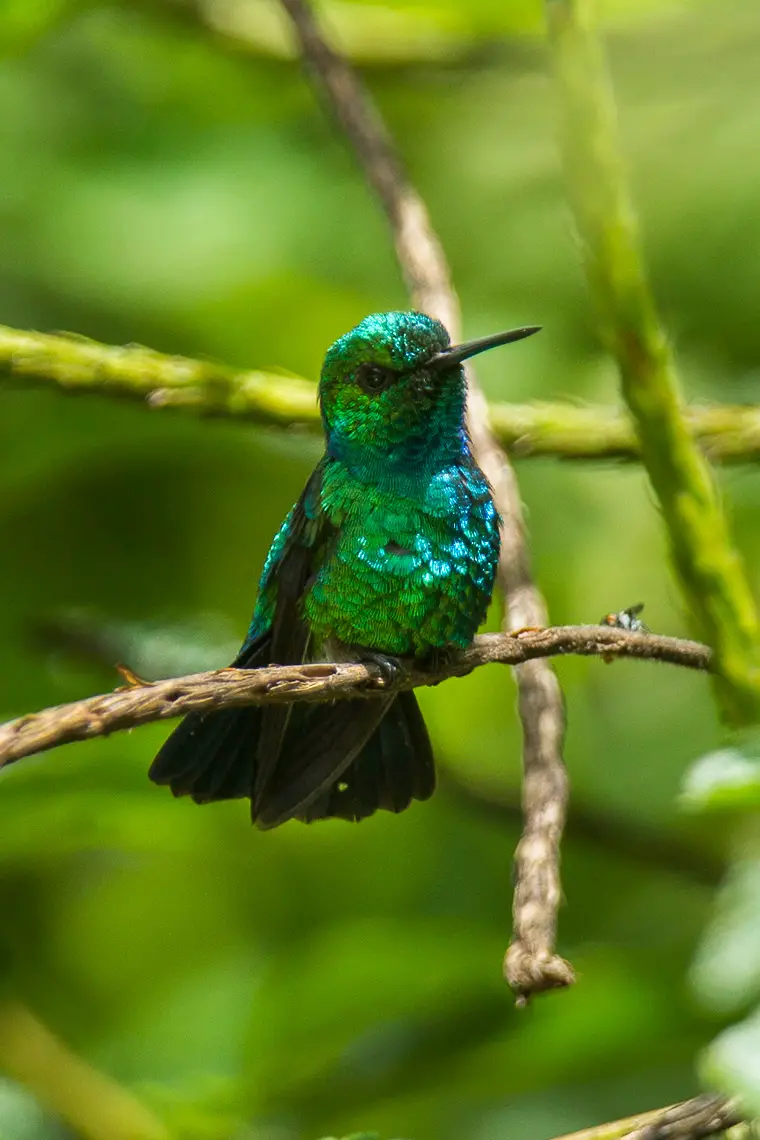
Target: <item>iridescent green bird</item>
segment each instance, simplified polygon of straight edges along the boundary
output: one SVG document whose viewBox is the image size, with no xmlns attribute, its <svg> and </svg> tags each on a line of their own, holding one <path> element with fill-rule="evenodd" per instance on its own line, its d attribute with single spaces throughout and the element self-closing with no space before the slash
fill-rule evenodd
<svg viewBox="0 0 760 1140">
<path fill-rule="evenodd" d="M 327 449 L 273 542 L 264 566 L 251 627 L 234 667 L 245 668 L 319 660 L 374 660 L 393 670 L 397 656 L 411 656 L 423 660 L 469 644 L 485 616 L 492 594 L 499 550 L 499 521 L 487 481 L 473 457 L 465 425 L 466 384 L 462 362 L 478 353 L 532 335 L 538 328 L 521 328 L 453 347 L 442 323 L 415 311 L 373 314 L 329 347 L 318 390 Z M 335 817 L 359 821 L 380 808 L 398 812 L 434 793 L 435 769 L 428 733 L 412 691 L 350 702 L 255 706 L 187 716 L 164 744 L 150 770 L 151 779 L 201 803 L 250 796 L 252 820 L 261 828 L 272 828 L 292 818 L 307 821 Z"/>
</svg>

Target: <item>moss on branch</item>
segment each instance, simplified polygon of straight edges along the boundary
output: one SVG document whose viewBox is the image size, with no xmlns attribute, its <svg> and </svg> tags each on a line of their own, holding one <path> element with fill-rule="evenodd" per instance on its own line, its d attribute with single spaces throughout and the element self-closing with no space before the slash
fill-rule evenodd
<svg viewBox="0 0 760 1140">
<path fill-rule="evenodd" d="M 46 334 L 0 326 L 0 388 L 34 385 L 56 388 L 67 392 L 120 397 L 133 400 L 150 409 L 183 409 L 194 414 L 241 418 L 275 428 L 320 431 L 315 386 L 307 380 L 272 372 L 233 369 L 229 366 L 163 353 L 138 345 L 110 346 L 80 336 Z M 556 402 L 496 403 L 488 405 L 495 438 L 516 457 L 548 457 L 577 460 L 637 460 L 640 449 L 630 417 L 612 408 Z M 760 461 L 760 408 L 752 406 L 707 405 L 687 407 L 683 412 L 690 431 L 711 459 L 728 463 Z"/>
<path fill-rule="evenodd" d="M 590 0 L 546 0 L 549 38 L 556 82 L 566 180 L 588 278 L 597 305 L 602 338 L 618 362 L 623 395 L 634 422 L 643 462 L 659 501 L 690 618 L 696 634 L 715 647 L 719 675 L 716 681 L 724 713 L 735 723 L 756 719 L 760 702 L 760 618 L 739 556 L 732 543 L 726 519 L 707 461 L 696 444 L 685 411 L 674 357 L 660 320 L 648 281 L 619 147 L 614 99 L 601 48 L 594 32 Z"/>
<path fill-rule="evenodd" d="M 270 426 L 289 427 L 297 424 L 317 428 L 319 419 L 314 386 L 301 378 L 261 371 L 245 371 L 211 362 L 160 353 L 140 345 L 108 346 L 78 335 L 52 335 L 0 326 L 0 383 L 15 385 L 22 383 L 51 386 L 73 393 L 103 394 L 136 400 L 151 408 L 182 408 L 199 414 L 244 417 Z"/>
</svg>

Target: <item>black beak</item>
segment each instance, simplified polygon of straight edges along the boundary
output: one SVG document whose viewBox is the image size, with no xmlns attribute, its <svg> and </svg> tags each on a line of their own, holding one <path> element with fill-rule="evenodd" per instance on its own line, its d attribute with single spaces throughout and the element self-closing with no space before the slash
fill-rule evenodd
<svg viewBox="0 0 760 1140">
<path fill-rule="evenodd" d="M 436 355 L 424 365 L 426 369 L 441 370 L 451 368 L 478 354 L 493 348 L 520 340 L 530 336 L 540 331 L 540 326 L 527 326 L 492 335 L 447 348 Z"/>
</svg>

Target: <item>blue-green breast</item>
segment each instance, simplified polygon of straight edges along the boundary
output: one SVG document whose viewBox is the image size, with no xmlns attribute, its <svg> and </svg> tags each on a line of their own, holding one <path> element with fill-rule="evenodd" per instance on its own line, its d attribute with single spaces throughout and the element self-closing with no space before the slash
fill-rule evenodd
<svg viewBox="0 0 760 1140">
<path fill-rule="evenodd" d="M 332 639 L 392 654 L 424 655 L 432 649 L 468 645 L 485 617 L 493 589 L 499 550 L 498 519 L 487 482 L 466 451 L 460 461 L 426 473 L 388 472 L 370 483 L 359 479 L 341 463 L 328 461 L 323 470 L 320 506 L 337 530 L 335 540 L 304 598 L 304 614 L 318 641 Z"/>
</svg>

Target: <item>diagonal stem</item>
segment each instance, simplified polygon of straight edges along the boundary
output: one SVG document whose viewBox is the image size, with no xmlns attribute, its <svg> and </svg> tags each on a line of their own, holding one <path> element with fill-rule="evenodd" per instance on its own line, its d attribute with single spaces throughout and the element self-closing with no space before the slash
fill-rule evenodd
<svg viewBox="0 0 760 1140">
<path fill-rule="evenodd" d="M 170 1140 L 169 1129 L 128 1090 L 92 1067 L 68 1048 L 45 1024 L 20 1002 L 7 998 L 0 1003 L 0 1065 L 5 1073 L 34 1094 L 38 1101 L 72 1128 L 84 1140 Z"/>
<path fill-rule="evenodd" d="M 725 716 L 735 724 L 754 720 L 760 710 L 760 617 L 739 556 L 734 546 L 709 465 L 695 443 L 686 419 L 677 367 L 649 285 L 633 206 L 627 187 L 619 145 L 615 101 L 601 48 L 594 31 L 591 0 L 547 0 L 546 11 L 559 114 L 562 147 L 569 197 L 580 236 L 585 268 L 599 315 L 601 334 L 618 363 L 622 391 L 637 430 L 642 458 L 661 509 L 688 613 L 697 634 L 716 648 L 716 691 Z"/>
</svg>

